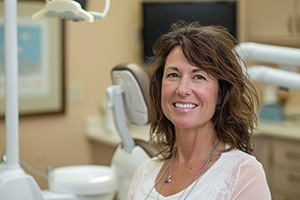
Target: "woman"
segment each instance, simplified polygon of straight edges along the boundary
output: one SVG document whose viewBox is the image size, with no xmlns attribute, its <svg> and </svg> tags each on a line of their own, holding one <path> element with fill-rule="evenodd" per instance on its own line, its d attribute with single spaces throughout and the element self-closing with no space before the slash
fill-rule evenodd
<svg viewBox="0 0 300 200">
<path fill-rule="evenodd" d="M 161 151 L 158 156 L 147 161 L 139 167 L 134 176 L 128 194 L 128 199 L 140 200 L 145 199 L 189 199 L 193 200 L 238 199 L 245 200 L 249 199 L 266 200 L 271 199 L 270 193 L 263 168 L 253 155 L 253 149 L 250 138 L 257 121 L 255 112 L 258 105 L 258 97 L 254 85 L 243 72 L 238 55 L 235 51 L 236 41 L 225 28 L 214 26 L 201 26 L 196 22 L 188 24 L 184 22 L 176 22 L 171 26 L 171 30 L 159 38 L 153 46 L 154 58 L 154 71 L 150 83 L 150 92 L 154 115 L 151 124 L 151 138 Z"/>
</svg>

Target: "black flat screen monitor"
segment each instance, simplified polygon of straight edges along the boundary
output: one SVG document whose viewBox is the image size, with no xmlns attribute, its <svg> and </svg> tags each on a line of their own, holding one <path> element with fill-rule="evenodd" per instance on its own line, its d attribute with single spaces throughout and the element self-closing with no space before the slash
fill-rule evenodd
<svg viewBox="0 0 300 200">
<path fill-rule="evenodd" d="M 166 32 L 169 30 L 170 24 L 177 20 L 183 20 L 189 22 L 197 20 L 203 25 L 220 25 L 226 27 L 233 36 L 237 37 L 236 12 L 236 1 L 201 1 L 199 2 L 143 2 L 142 5 L 143 27 L 142 35 L 143 41 L 143 55 L 145 63 L 150 63 L 152 55 L 152 46 L 154 42 L 161 34 Z"/>
</svg>

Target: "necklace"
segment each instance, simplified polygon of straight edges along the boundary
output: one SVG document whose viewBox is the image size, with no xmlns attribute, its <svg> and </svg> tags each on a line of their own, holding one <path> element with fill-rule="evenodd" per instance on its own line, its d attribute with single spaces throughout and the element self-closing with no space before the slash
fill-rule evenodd
<svg viewBox="0 0 300 200">
<path fill-rule="evenodd" d="M 211 161 L 221 142 L 220 140 L 214 147 L 214 148 L 208 159 L 206 161 L 203 167 L 202 165 L 196 172 L 190 182 L 189 185 L 191 184 L 199 172 L 201 171 L 201 173 L 192 187 L 184 198 L 185 200 L 194 188 L 195 186 L 199 181 L 202 176 L 206 170 L 210 161 Z M 151 194 L 153 190 L 156 186 L 161 180 L 165 175 L 166 173 L 170 168 L 175 156 L 172 156 L 171 160 L 170 161 L 165 169 L 161 175 L 158 179 L 154 184 L 147 195 L 144 200 L 148 199 L 148 198 Z M 182 198 L 186 191 L 187 191 L 188 187 L 182 192 L 182 193 L 179 198 L 178 200 L 179 200 Z M 162 187 L 163 184 L 162 184 L 159 191 L 160 191 Z M 168 180 L 168 179 L 169 178 L 165 179 Z M 202 168 L 202 172 L 201 170 Z M 161 192 L 157 192 L 159 193 Z M 158 197 L 157 198 L 158 200 Z"/>
<path fill-rule="evenodd" d="M 184 198 L 185 200 L 194 188 L 195 186 L 199 181 L 205 172 L 207 168 L 209 163 L 212 159 L 219 146 L 221 142 L 220 140 L 216 145 L 210 156 L 205 163 L 205 164 L 202 170 L 200 175 L 197 179 L 192 187 L 188 192 L 186 196 Z M 192 178 L 189 185 L 191 184 L 199 172 L 200 172 L 201 168 L 195 173 L 195 174 L 193 178 L 193 180 Z M 180 196 L 179 199 L 179 200 L 182 198 L 185 193 L 187 189 L 187 187 Z"/>
<path fill-rule="evenodd" d="M 165 180 L 164 182 L 165 184 L 169 184 L 172 180 L 173 177 L 183 169 L 186 164 L 187 166 L 187 164 L 189 161 L 186 162 L 182 165 L 183 166 L 178 169 L 172 174 L 171 175 L 172 166 L 174 159 L 173 159 L 169 162 L 171 162 L 168 176 Z M 174 153 L 173 155 L 175 155 Z"/>
<path fill-rule="evenodd" d="M 170 167 L 169 171 L 168 169 L 169 173 L 167 177 L 164 181 L 165 184 L 167 184 L 171 183 L 173 177 L 181 171 L 190 161 L 196 159 L 194 158 L 195 159 L 191 159 L 187 161 L 179 168 L 172 174 L 172 171 L 174 159 L 176 155 L 176 153 L 174 153 L 170 162 Z M 215 147 L 213 145 L 211 148 L 207 149 L 207 150 L 196 157 L 197 158 L 198 158 L 210 151 L 210 150 Z"/>
</svg>

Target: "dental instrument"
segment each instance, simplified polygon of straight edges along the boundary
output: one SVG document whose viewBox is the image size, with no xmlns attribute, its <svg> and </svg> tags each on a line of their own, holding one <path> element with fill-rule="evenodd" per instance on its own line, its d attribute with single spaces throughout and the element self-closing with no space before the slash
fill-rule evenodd
<svg viewBox="0 0 300 200">
<path fill-rule="evenodd" d="M 19 164 L 19 140 L 18 101 L 18 89 L 17 85 L 18 81 L 18 69 L 17 46 L 18 48 L 17 39 L 17 0 L 4 0 L 5 30 L 5 51 L 6 91 L 6 136 L 6 151 L 7 161 L 1 166 L 0 173 L 0 199 L 11 200 L 19 199 L 38 200 L 43 200 L 43 198 L 40 189 L 34 179 L 23 171 Z M 19 192 L 15 192 L 16 187 L 19 188 Z"/>
<path fill-rule="evenodd" d="M 71 194 L 60 194 L 49 191 L 42 191 L 32 176 L 28 175 L 20 166 L 19 161 L 19 119 L 18 96 L 18 61 L 17 26 L 18 22 L 17 18 L 17 0 L 4 0 L 4 18 L 5 55 L 5 64 L 6 82 L 5 86 L 6 102 L 5 119 L 6 117 L 6 149 L 5 162 L 3 162 L 0 168 L 0 200 L 17 200 L 21 199 L 32 200 L 72 200 L 85 199 L 85 197 L 81 197 Z M 91 23 L 91 17 L 84 18 L 84 11 L 80 10 L 77 4 L 71 3 L 72 7 L 68 7 L 68 4 L 58 4 L 65 7 L 61 7 L 59 8 L 65 12 L 53 15 L 67 19 L 78 20 L 88 19 Z M 106 0 L 105 12 L 102 14 L 104 18 L 108 10 L 110 1 Z M 44 15 L 49 16 L 48 12 L 41 12 L 36 18 Z M 101 14 L 101 12 L 99 15 L 91 13 L 95 17 L 101 18 Z M 53 10 L 58 9 L 58 7 L 53 7 Z M 70 9 L 71 16 L 69 13 L 68 9 Z M 75 4 L 76 9 L 73 8 Z M 50 8 L 48 11 L 52 11 Z M 52 2 L 57 2 L 56 0 Z"/>
<path fill-rule="evenodd" d="M 32 15 L 32 20 L 37 20 L 43 17 L 58 17 L 64 19 L 71 20 L 76 22 L 79 21 L 83 21 L 85 20 L 91 23 L 93 23 L 95 18 L 96 19 L 101 19 L 105 18 L 109 10 L 110 6 L 110 0 L 105 0 L 105 5 L 104 9 L 102 13 L 99 12 L 89 11 L 84 10 L 79 3 L 73 0 L 45 0 L 46 2 L 45 8 L 39 11 Z"/>
<path fill-rule="evenodd" d="M 296 48 L 287 47 L 272 45 L 262 44 L 250 42 L 246 42 L 244 43 L 240 43 L 236 48 L 237 53 L 242 58 L 241 64 L 245 73 L 254 81 L 258 82 L 262 82 L 266 84 L 264 92 L 264 105 L 260 109 L 259 116 L 260 114 L 261 119 L 274 120 L 278 121 L 284 119 L 284 112 L 282 107 L 277 102 L 277 97 L 276 90 L 275 86 L 286 89 L 295 89 L 300 90 L 300 74 L 296 70 L 297 67 L 300 67 L 300 49 Z M 264 65 L 250 65 L 247 69 L 243 61 L 247 61 L 248 60 L 270 63 L 271 64 L 276 64 L 278 68 L 271 67 Z"/>
<path fill-rule="evenodd" d="M 117 196 L 118 200 L 126 200 L 127 192 L 133 175 L 138 166 L 148 159 L 157 154 L 157 150 L 147 142 L 141 140 L 133 139 L 128 129 L 127 122 L 135 126 L 140 126 L 147 125 L 150 121 L 149 77 L 142 67 L 133 63 L 124 63 L 115 66 L 111 72 L 111 76 L 113 85 L 106 89 L 108 107 L 112 109 L 114 122 L 121 140 L 121 144 L 117 148 L 113 156 L 111 165 L 117 176 L 118 188 L 118 192 Z"/>
<path fill-rule="evenodd" d="M 149 122 L 150 118 L 148 108 L 149 110 L 149 95 L 147 86 L 149 85 L 148 77 L 137 64 L 130 63 L 129 64 L 119 65 L 113 68 L 111 74 L 113 86 L 107 88 L 107 106 L 113 110 L 113 115 L 116 127 L 121 137 L 124 144 L 124 149 L 130 153 L 134 146 L 134 142 L 132 138 L 128 137 L 129 131 L 126 122 L 126 116 L 130 119 L 131 123 L 137 125 L 145 125 Z M 144 90 L 140 87 L 144 85 Z M 135 74 L 140 72 L 139 76 Z M 141 79 L 139 82 L 137 78 Z"/>
<path fill-rule="evenodd" d="M 250 60 L 275 64 L 279 65 L 279 67 L 283 67 L 286 69 L 290 69 L 291 71 L 280 69 L 263 65 L 253 65 L 246 68 L 243 62 L 241 62 L 242 67 L 243 65 L 244 72 L 248 74 L 252 80 L 257 81 L 261 81 L 265 83 L 269 83 L 285 88 L 296 89 L 300 89 L 300 76 L 298 73 L 292 72 L 295 68 L 300 67 L 300 49 L 296 48 L 286 47 L 274 45 L 270 45 L 251 42 L 247 42 L 241 43 L 236 47 L 237 52 L 241 58 L 245 61 Z"/>
</svg>

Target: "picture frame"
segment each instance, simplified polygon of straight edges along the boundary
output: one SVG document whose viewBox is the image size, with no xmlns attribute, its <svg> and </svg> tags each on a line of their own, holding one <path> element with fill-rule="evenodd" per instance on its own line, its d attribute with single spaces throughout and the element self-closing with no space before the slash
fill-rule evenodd
<svg viewBox="0 0 300 200">
<path fill-rule="evenodd" d="M 31 15 L 45 7 L 45 2 L 41 1 L 26 1 L 18 1 L 18 80 L 19 116 L 36 115 L 61 114 L 65 112 L 65 77 L 64 54 L 64 25 L 62 20 L 57 18 L 49 18 L 45 17 L 39 20 L 32 20 Z M 4 13 L 1 14 L 0 21 L 0 107 L 0 116 L 5 116 L 5 73 L 4 46 L 5 42 L 4 33 Z M 0 12 L 4 10 L 4 4 L 0 1 Z"/>
</svg>

